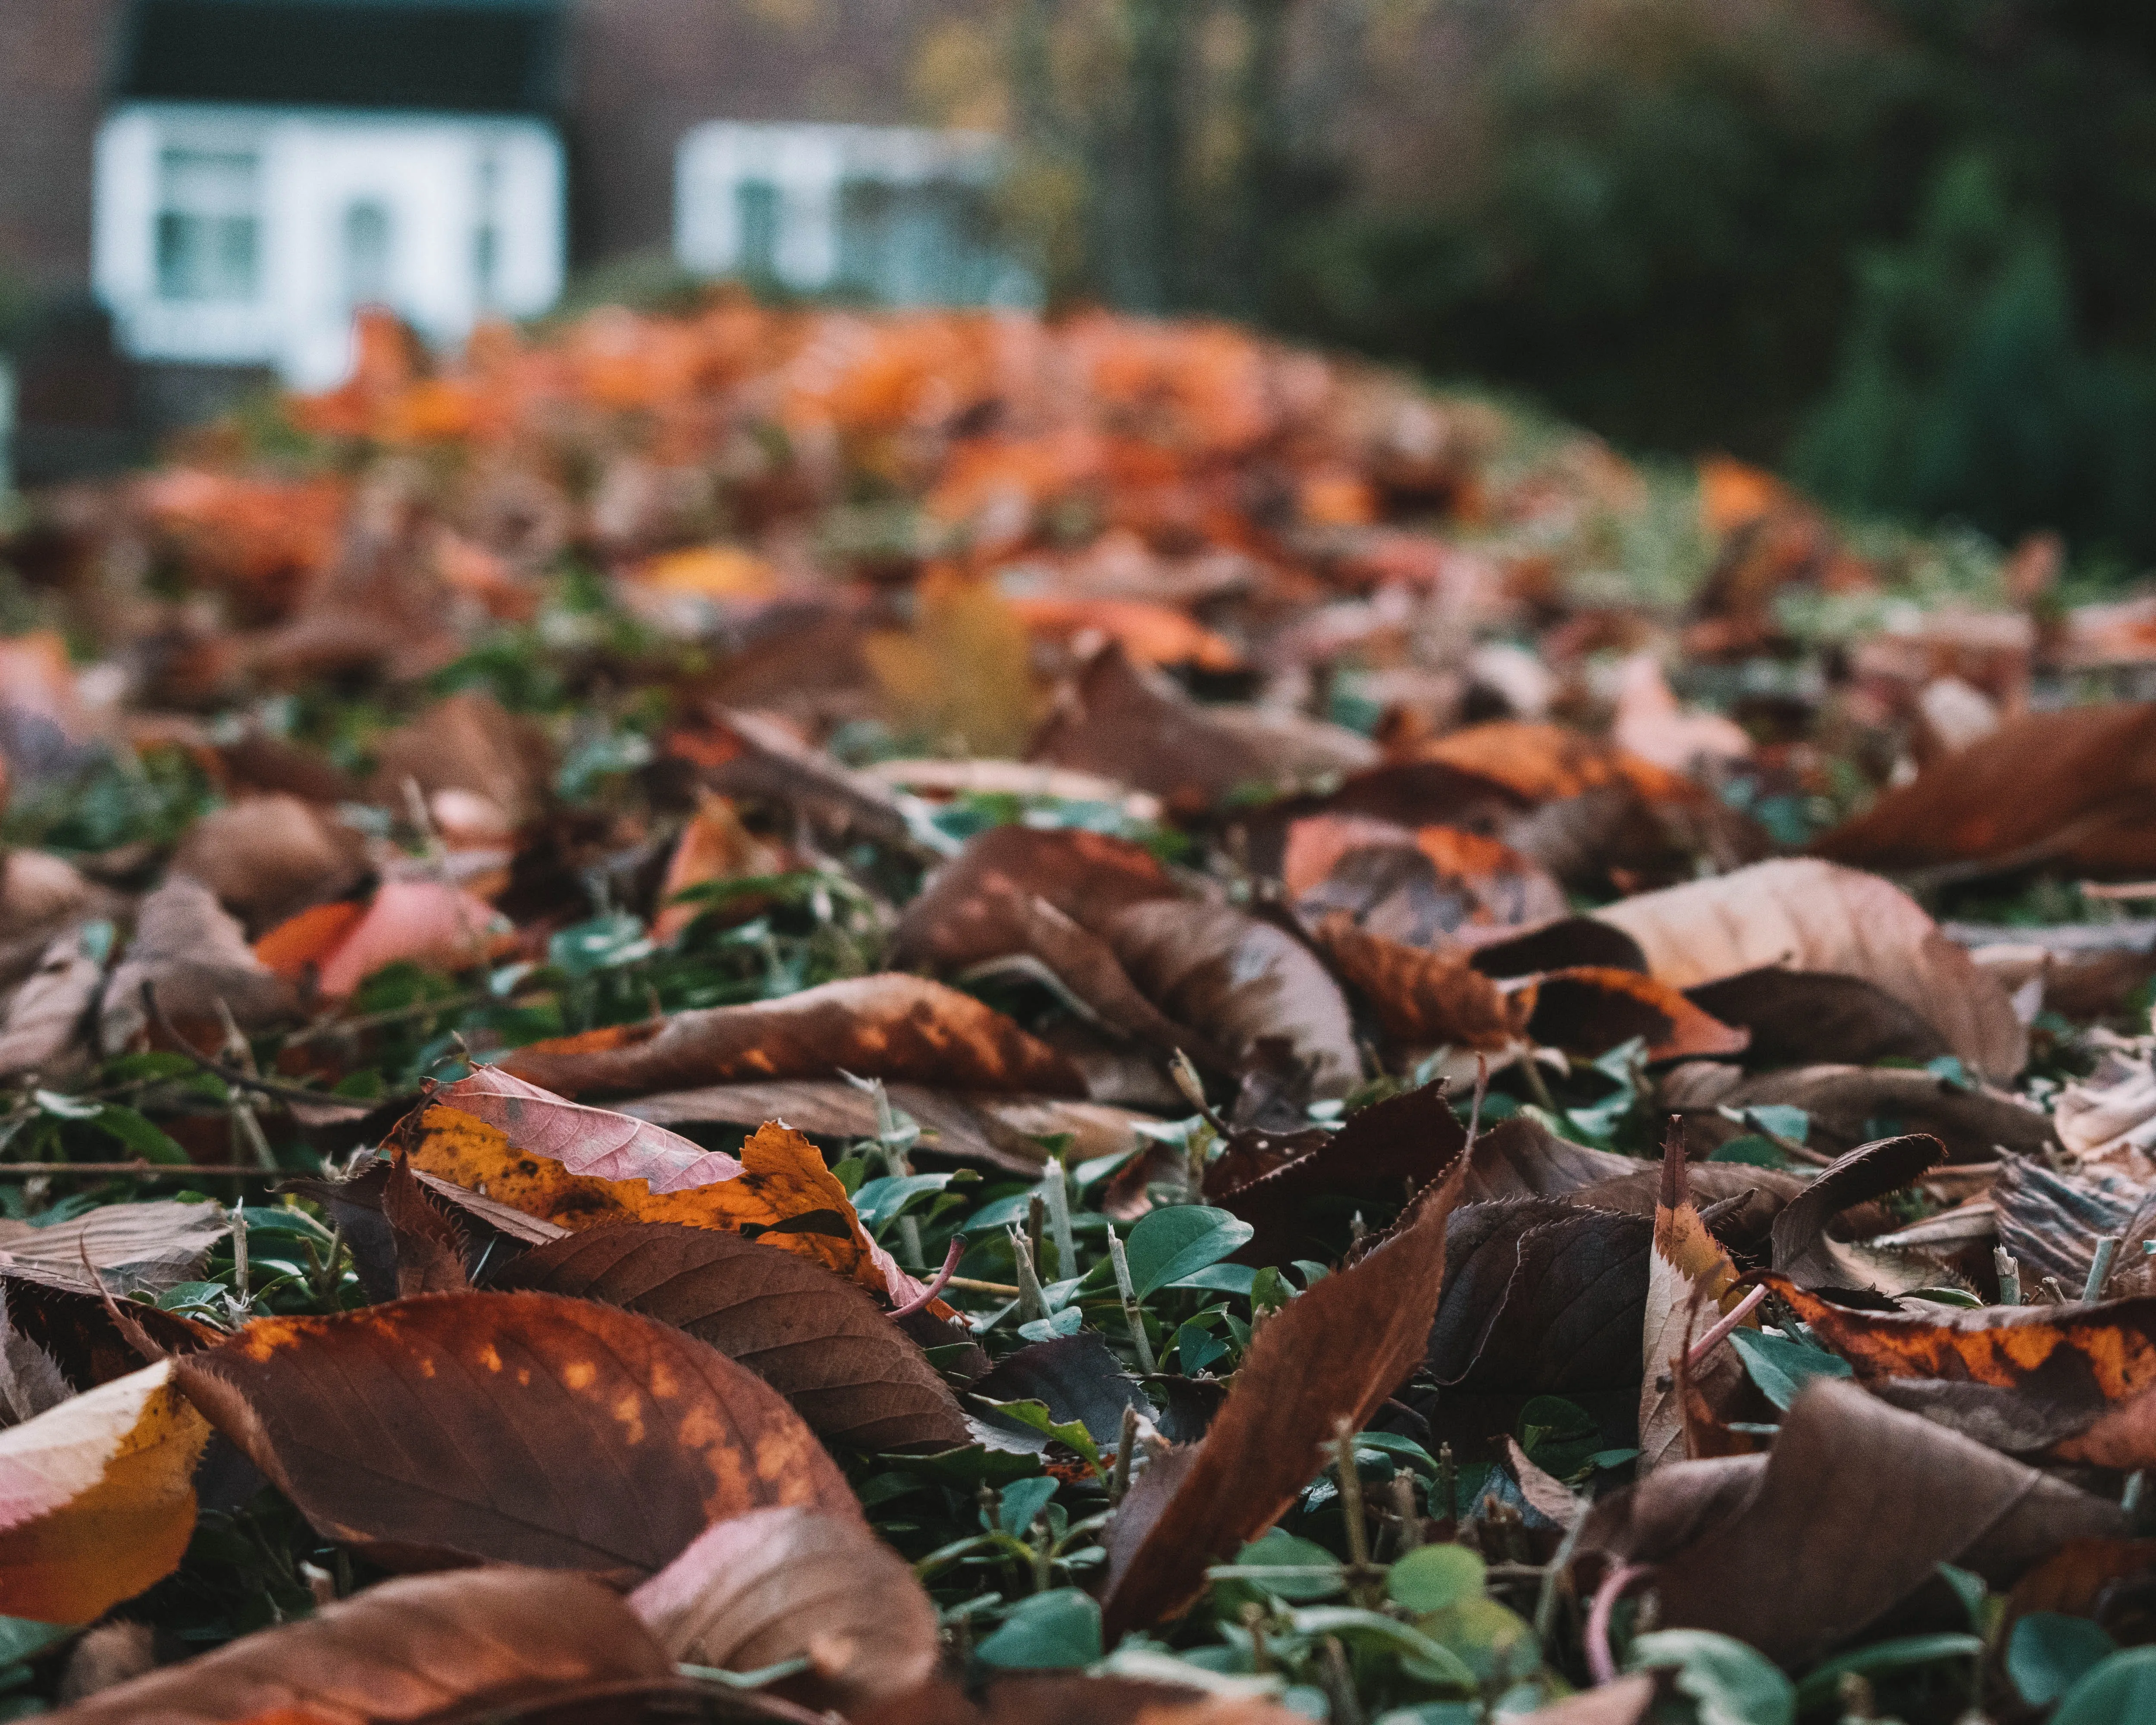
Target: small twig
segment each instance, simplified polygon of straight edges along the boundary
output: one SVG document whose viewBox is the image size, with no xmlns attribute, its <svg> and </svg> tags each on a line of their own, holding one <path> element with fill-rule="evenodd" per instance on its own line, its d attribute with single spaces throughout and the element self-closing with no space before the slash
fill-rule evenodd
<svg viewBox="0 0 2156 1725">
<path fill-rule="evenodd" d="M 1206 1100 L 1202 1080 L 1193 1064 L 1181 1049 L 1176 1049 L 1168 1064 L 1168 1075 L 1178 1089 L 1199 1117 L 1224 1140 L 1230 1136 L 1229 1128 Z"/>
<path fill-rule="evenodd" d="M 1119 1440 L 1108 1487 L 1109 1500 L 1111 1505 L 1119 1505 L 1127 1492 L 1133 1459 L 1138 1440 L 1141 1419 L 1135 1406 L 1126 1404 L 1122 1412 Z"/>
<path fill-rule="evenodd" d="M 1048 1317 L 1044 1292 L 1036 1271 L 1029 1241 L 1025 1231 L 1014 1224 L 1009 1230 L 1016 1268 L 1020 1323 L 1040 1321 Z"/>
<path fill-rule="evenodd" d="M 1612 1568 L 1598 1588 L 1591 1606 L 1585 1635 L 1585 1651 L 1590 1673 L 1597 1686 L 1614 1681 L 1619 1674 L 1609 1641 L 1614 1609 L 1620 1597 L 1630 1586 L 1650 1573 L 1650 1566 L 1624 1563 Z"/>
<path fill-rule="evenodd" d="M 1720 1343 L 1735 1330 L 1764 1300 L 1769 1290 L 1763 1285 L 1754 1288 L 1697 1340 L 1686 1356 L 1686 1368 L 1696 1369 Z"/>
<path fill-rule="evenodd" d="M 184 1058 L 230 1085 L 285 1100 L 314 1104 L 351 1106 L 361 1113 L 374 1105 L 316 1090 L 276 1083 L 202 1054 L 178 1032 L 156 999 L 153 983 L 146 978 L 141 986 L 144 1005 L 153 1023 Z"/>
<path fill-rule="evenodd" d="M 2019 1264 L 2002 1245 L 1993 1248 L 1993 1258 L 1999 1289 L 1999 1304 L 2017 1307 L 2023 1302 Z"/>
<path fill-rule="evenodd" d="M 1057 1256 L 1057 1275 L 1060 1279 L 1077 1276 L 1079 1270 L 1065 1164 L 1060 1157 L 1050 1157 L 1045 1166 L 1041 1191 L 1045 1199 L 1050 1235 L 1055 1245 Z"/>
<path fill-rule="evenodd" d="M 275 1179 L 305 1177 L 305 1171 L 235 1163 L 202 1164 L 157 1164 L 139 1160 L 122 1162 L 49 1163 L 0 1163 L 0 1180 L 23 1179 L 65 1175 L 91 1178 L 246 1178 Z"/>
<path fill-rule="evenodd" d="M 1356 1430 L 1353 1422 L 1344 1415 L 1336 1421 L 1333 1449 L 1349 1558 L 1348 1568 L 1351 1595 L 1358 1604 L 1368 1608 L 1377 1603 L 1372 1595 L 1373 1570 L 1365 1517 L 1365 1507 L 1355 1451 Z"/>
<path fill-rule="evenodd" d="M 1463 1154 L 1471 1154 L 1478 1137 L 1481 1121 L 1489 1084 L 1489 1064 L 1486 1054 L 1476 1054 L 1476 1076 Z"/>
<path fill-rule="evenodd" d="M 949 1284 L 964 1250 L 963 1236 L 955 1235 L 950 1243 L 946 1259 L 935 1276 L 917 1296 L 888 1315 L 894 1321 L 911 1316 L 923 1310 L 935 1301 L 944 1287 Z"/>
<path fill-rule="evenodd" d="M 2114 1235 L 2102 1237 L 2097 1243 L 2092 1265 L 2084 1286 L 2082 1298 L 2087 1303 L 2101 1300 L 2123 1237 Z"/>
<path fill-rule="evenodd" d="M 1107 1236 L 1111 1266 L 1122 1308 L 1142 1374 L 1151 1376 L 1158 1369 L 1142 1312 L 1137 1300 L 1124 1243 L 1111 1224 Z"/>
<path fill-rule="evenodd" d="M 945 1286 L 963 1291 L 985 1293 L 1006 1298 L 1014 1297 L 1021 1291 L 1017 1286 L 967 1277 L 952 1276 L 947 1279 Z"/>
</svg>

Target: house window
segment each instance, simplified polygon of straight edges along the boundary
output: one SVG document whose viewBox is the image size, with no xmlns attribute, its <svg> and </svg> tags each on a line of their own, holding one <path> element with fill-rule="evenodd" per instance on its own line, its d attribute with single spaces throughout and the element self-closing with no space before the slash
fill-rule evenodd
<svg viewBox="0 0 2156 1725">
<path fill-rule="evenodd" d="M 192 301 L 248 301 L 256 297 L 259 275 L 259 228 L 257 157 L 253 151 L 168 148 L 161 152 L 156 239 L 157 281 L 161 299 Z"/>
<path fill-rule="evenodd" d="M 739 183 L 735 191 L 739 237 L 737 256 L 737 272 L 744 280 L 766 284 L 776 277 L 780 222 L 780 196 L 778 186 L 767 180 L 748 180 Z"/>
<path fill-rule="evenodd" d="M 490 154 L 480 159 L 477 192 L 478 220 L 474 236 L 473 266 L 476 303 L 482 311 L 492 310 L 497 303 L 502 238 L 499 223 L 500 170 L 498 161 Z"/>
<path fill-rule="evenodd" d="M 387 304 L 392 296 L 393 234 L 390 213 L 378 200 L 360 200 L 348 205 L 344 214 L 342 243 L 345 299 L 349 307 Z"/>
<path fill-rule="evenodd" d="M 859 178 L 845 181 L 839 188 L 837 282 L 843 290 L 875 299 L 885 297 L 888 291 L 890 227 L 894 199 L 891 187 L 880 182 Z"/>
</svg>

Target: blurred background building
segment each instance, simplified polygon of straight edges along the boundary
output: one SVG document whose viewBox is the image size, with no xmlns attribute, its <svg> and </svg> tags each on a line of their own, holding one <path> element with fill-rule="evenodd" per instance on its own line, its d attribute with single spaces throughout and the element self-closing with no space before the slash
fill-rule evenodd
<svg viewBox="0 0 2156 1725">
<path fill-rule="evenodd" d="M 379 297 L 434 341 L 454 341 L 477 316 L 676 294 L 698 277 L 735 275 L 763 293 L 1224 314 L 1540 400 L 1636 452 L 1725 450 L 1779 469 L 1844 508 L 1969 523 L 2001 539 L 2057 526 L 2084 562 L 2156 557 L 2156 11 L 2118 0 L 0 0 L 0 344 L 18 370 L 20 462 L 37 474 L 119 460 L 249 376 L 318 383 L 338 367 L 349 306 Z"/>
</svg>

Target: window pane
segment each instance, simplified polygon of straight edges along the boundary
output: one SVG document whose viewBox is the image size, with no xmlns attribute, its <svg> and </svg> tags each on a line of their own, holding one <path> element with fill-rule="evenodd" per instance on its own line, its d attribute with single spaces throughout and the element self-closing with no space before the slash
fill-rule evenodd
<svg viewBox="0 0 2156 1725">
<path fill-rule="evenodd" d="M 155 236 L 158 290 L 162 297 L 176 300 L 244 301 L 255 297 L 259 275 L 258 165 L 253 152 L 167 149 L 160 157 L 160 197 Z"/>
<path fill-rule="evenodd" d="M 735 188 L 739 237 L 737 260 L 737 273 L 746 279 L 763 283 L 775 277 L 781 203 L 778 187 L 768 181 L 744 181 Z"/>
<path fill-rule="evenodd" d="M 343 225 L 344 280 L 346 304 L 352 307 L 388 303 L 393 290 L 392 223 L 388 211 L 378 202 L 362 201 L 347 206 Z"/>
</svg>

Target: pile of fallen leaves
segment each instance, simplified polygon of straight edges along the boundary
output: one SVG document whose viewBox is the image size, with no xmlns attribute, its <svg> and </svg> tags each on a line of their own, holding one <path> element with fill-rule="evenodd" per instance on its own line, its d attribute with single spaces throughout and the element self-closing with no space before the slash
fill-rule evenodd
<svg viewBox="0 0 2156 1725">
<path fill-rule="evenodd" d="M 199 431 L 157 472 L 30 501 L 0 543 L 0 1712 L 85 1721 L 845 1720 L 1784 1725 L 1800 1718 L 2122 1725 L 2156 1714 L 2156 706 L 2128 700 L 2156 656 L 2156 600 L 2074 601 L 2056 550 L 1856 531 L 1752 470 L 1638 471 L 1586 439 L 1223 326 L 768 309 L 725 298 L 675 320 L 610 311 L 434 363 L 390 325 L 367 324 L 352 382 Z"/>
</svg>

